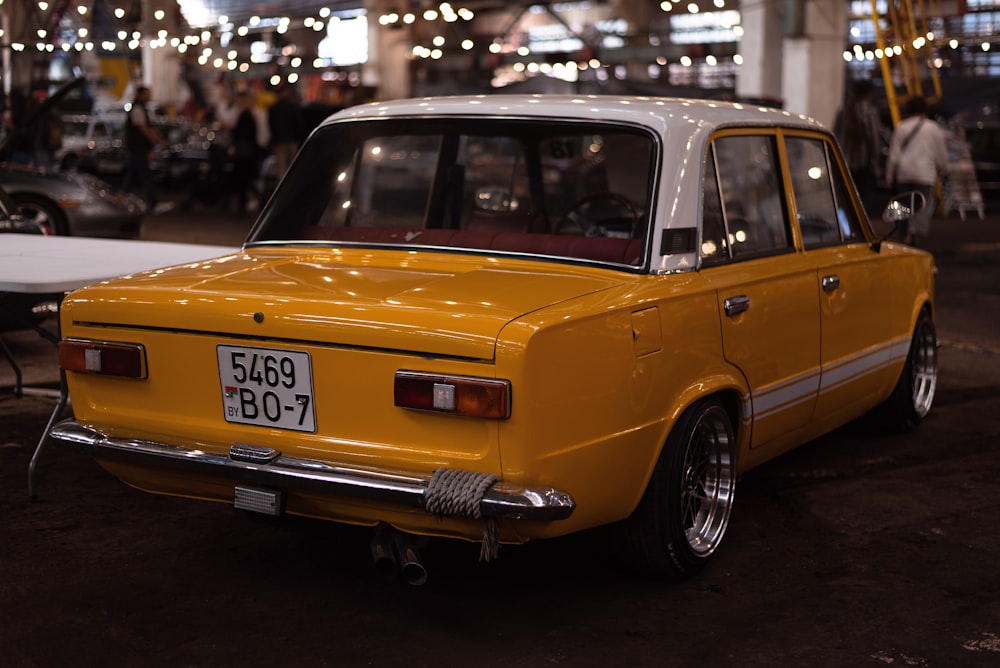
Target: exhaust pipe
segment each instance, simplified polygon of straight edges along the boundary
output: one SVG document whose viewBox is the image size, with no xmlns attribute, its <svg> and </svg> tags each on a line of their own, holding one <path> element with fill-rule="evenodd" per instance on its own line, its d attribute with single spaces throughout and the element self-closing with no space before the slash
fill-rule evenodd
<svg viewBox="0 0 1000 668">
<path fill-rule="evenodd" d="M 383 525 L 379 525 L 375 532 L 371 542 L 371 549 L 373 561 L 376 572 L 379 576 L 386 577 L 393 575 L 397 572 L 397 566 L 395 552 L 393 548 L 391 537 L 388 531 L 382 529 Z"/>
<path fill-rule="evenodd" d="M 422 539 L 397 530 L 387 524 L 383 523 L 377 526 L 371 543 L 372 557 L 377 573 L 382 576 L 387 576 L 400 573 L 406 581 L 412 585 L 417 586 L 425 584 L 428 576 L 419 554 L 419 547 L 424 543 Z"/>
<path fill-rule="evenodd" d="M 427 580 L 427 572 L 420 558 L 419 553 L 411 537 L 401 532 L 395 532 L 393 541 L 396 554 L 396 560 L 399 565 L 403 578 L 412 585 L 417 586 L 425 584 Z"/>
</svg>

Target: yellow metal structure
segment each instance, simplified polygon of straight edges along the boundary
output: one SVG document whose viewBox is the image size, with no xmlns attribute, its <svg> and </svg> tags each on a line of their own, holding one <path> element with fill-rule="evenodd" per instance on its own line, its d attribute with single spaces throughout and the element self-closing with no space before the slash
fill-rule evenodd
<svg viewBox="0 0 1000 668">
<path fill-rule="evenodd" d="M 928 24 L 929 17 L 933 16 L 936 3 L 925 0 L 884 0 L 888 5 L 884 15 L 879 8 L 879 0 L 870 0 L 877 49 L 880 54 L 879 63 L 885 86 L 888 104 L 894 127 L 898 125 L 900 118 L 900 104 L 897 83 L 902 83 L 904 100 L 915 96 L 926 97 L 931 104 L 941 98 L 941 87 L 937 69 L 931 61 L 930 49 L 934 39 Z M 929 77 L 932 91 L 924 91 L 924 77 Z"/>
</svg>

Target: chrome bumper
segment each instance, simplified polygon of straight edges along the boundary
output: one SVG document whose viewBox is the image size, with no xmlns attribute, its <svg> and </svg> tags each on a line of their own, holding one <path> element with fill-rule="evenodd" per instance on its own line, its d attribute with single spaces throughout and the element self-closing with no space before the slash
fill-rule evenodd
<svg viewBox="0 0 1000 668">
<path fill-rule="evenodd" d="M 49 434 L 51 438 L 70 444 L 88 446 L 98 458 L 159 468 L 220 476 L 242 483 L 274 487 L 283 491 L 309 491 L 424 508 L 425 493 L 432 475 L 331 465 L 320 461 L 286 457 L 275 451 L 240 445 L 234 446 L 229 457 L 153 441 L 111 437 L 70 419 L 53 426 Z M 547 487 L 527 487 L 499 481 L 487 490 L 479 506 L 483 517 L 538 520 L 558 520 L 568 518 L 575 508 L 575 502 L 567 492 Z"/>
</svg>

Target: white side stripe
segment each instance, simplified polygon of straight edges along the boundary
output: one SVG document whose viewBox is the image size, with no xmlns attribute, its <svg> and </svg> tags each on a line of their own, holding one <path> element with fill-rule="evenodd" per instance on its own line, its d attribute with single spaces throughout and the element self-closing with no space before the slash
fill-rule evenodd
<svg viewBox="0 0 1000 668">
<path fill-rule="evenodd" d="M 837 389 L 846 384 L 877 371 L 905 360 L 909 346 L 909 338 L 901 337 L 878 347 L 838 361 L 823 369 L 820 393 Z"/>
<path fill-rule="evenodd" d="M 821 382 L 820 371 L 814 371 L 803 376 L 794 378 L 764 389 L 752 396 L 755 418 L 760 419 L 779 413 L 784 410 L 814 399 Z"/>
<path fill-rule="evenodd" d="M 910 337 L 902 336 L 846 358 L 842 358 L 818 371 L 811 371 L 760 390 L 742 399 L 745 407 L 750 413 L 744 423 L 773 416 L 791 408 L 813 400 L 815 396 L 834 391 L 845 385 L 904 361 L 909 351 Z"/>
</svg>

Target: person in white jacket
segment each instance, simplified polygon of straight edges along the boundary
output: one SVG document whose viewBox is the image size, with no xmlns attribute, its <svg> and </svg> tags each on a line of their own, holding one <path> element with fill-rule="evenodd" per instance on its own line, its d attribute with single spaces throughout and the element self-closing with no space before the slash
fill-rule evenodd
<svg viewBox="0 0 1000 668">
<path fill-rule="evenodd" d="M 929 118 L 926 99 L 913 96 L 904 107 L 904 117 L 893 133 L 886 166 L 886 175 L 893 192 L 921 191 L 927 199 L 925 207 L 910 220 L 904 233 L 904 242 L 918 246 L 929 232 L 931 219 L 936 208 L 935 183 L 946 176 L 948 167 L 947 138 L 945 131 L 937 122 Z"/>
</svg>

